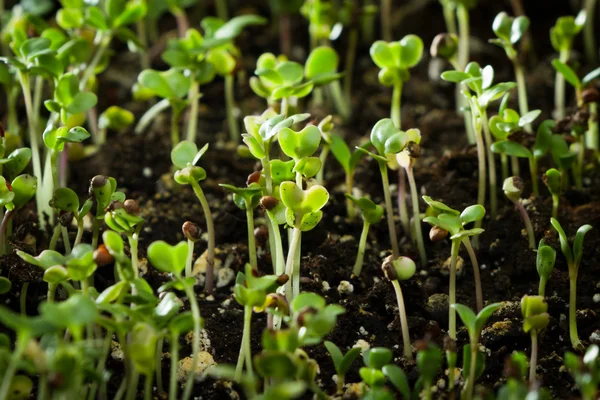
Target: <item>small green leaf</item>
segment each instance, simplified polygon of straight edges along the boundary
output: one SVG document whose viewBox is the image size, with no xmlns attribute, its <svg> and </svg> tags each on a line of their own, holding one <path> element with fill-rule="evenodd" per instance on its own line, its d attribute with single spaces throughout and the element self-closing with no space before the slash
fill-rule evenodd
<svg viewBox="0 0 600 400">
<path fill-rule="evenodd" d="M 482 220 L 485 215 L 486 211 L 484 207 L 480 205 L 471 205 L 464 209 L 460 216 L 461 221 L 463 226 L 469 223 L 477 221 Z"/>
<path fill-rule="evenodd" d="M 577 88 L 581 88 L 581 82 L 578 77 L 576 73 L 569 66 L 558 59 L 554 59 L 552 62 L 554 69 L 564 77 L 573 87 Z"/>
<path fill-rule="evenodd" d="M 148 258 L 149 260 L 155 268 L 163 272 L 168 272 L 180 275 L 185 267 L 188 250 L 188 244 L 185 242 L 181 242 L 174 246 L 172 246 L 163 241 L 154 241 L 148 248 Z"/>
<path fill-rule="evenodd" d="M 384 374 L 405 399 L 409 399 L 411 391 L 410 390 L 408 379 L 404 371 L 400 367 L 396 365 L 391 364 L 383 366 L 382 371 Z"/>
<path fill-rule="evenodd" d="M 451 305 L 458 313 L 469 333 L 469 336 L 472 340 L 478 336 L 476 321 L 477 323 L 477 318 L 474 312 L 468 307 L 464 305 L 456 303 Z"/>
<path fill-rule="evenodd" d="M 533 156 L 529 150 L 519 143 L 508 140 L 503 140 L 492 143 L 491 149 L 495 153 L 503 153 L 515 157 L 526 158 L 531 159 Z"/>
</svg>

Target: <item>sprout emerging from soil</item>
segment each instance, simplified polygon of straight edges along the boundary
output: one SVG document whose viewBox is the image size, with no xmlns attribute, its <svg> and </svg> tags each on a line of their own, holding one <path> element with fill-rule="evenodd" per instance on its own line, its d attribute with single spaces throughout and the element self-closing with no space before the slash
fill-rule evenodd
<svg viewBox="0 0 600 400">
<path fill-rule="evenodd" d="M 547 312 L 548 306 L 543 296 L 531 296 L 525 295 L 521 301 L 521 309 L 524 320 L 523 329 L 526 333 L 530 331 L 531 337 L 531 350 L 530 365 L 529 380 L 530 384 L 534 383 L 536 379 L 536 373 L 538 354 L 538 335 L 540 331 L 546 328 L 549 323 L 550 316 Z"/>
<path fill-rule="evenodd" d="M 410 398 L 410 389 L 407 376 L 399 366 L 392 364 L 393 354 L 390 349 L 382 347 L 376 347 L 363 352 L 363 360 L 365 367 L 360 368 L 359 372 L 367 397 L 379 398 L 382 396 L 387 396 L 389 393 L 385 388 L 386 377 L 400 393 L 405 398 Z"/>
<path fill-rule="evenodd" d="M 383 218 L 384 210 L 380 205 L 377 205 L 367 197 L 363 197 L 358 199 L 346 193 L 346 197 L 352 201 L 361 211 L 363 222 L 363 227 L 359 243 L 357 257 L 352 272 L 353 275 L 360 276 L 362 270 L 366 244 L 370 225 L 379 222 Z"/>
<path fill-rule="evenodd" d="M 593 228 L 587 224 L 582 226 L 578 229 L 573 243 L 573 247 L 571 248 L 566 234 L 558 220 L 551 218 L 551 223 L 553 227 L 559 235 L 561 249 L 567 262 L 569 274 L 570 287 L 569 310 L 569 332 L 572 345 L 575 350 L 581 351 L 583 347 L 578 335 L 577 328 L 576 312 L 577 288 L 577 282 L 578 272 L 583 253 L 583 241 L 586 233 Z"/>
<path fill-rule="evenodd" d="M 547 187 L 551 194 L 552 198 L 552 218 L 558 218 L 558 210 L 560 199 L 562 192 L 562 175 L 557 169 L 551 168 L 543 175 L 542 179 L 544 183 Z"/>
<path fill-rule="evenodd" d="M 464 346 L 463 355 L 463 373 L 467 379 L 461 397 L 467 400 L 473 399 L 473 392 L 475 381 L 483 372 L 485 367 L 485 357 L 484 353 L 479 352 L 479 339 L 482 331 L 487 321 L 495 311 L 502 307 L 503 303 L 494 303 L 488 305 L 480 311 L 477 315 L 467 306 L 460 304 L 453 304 L 452 306 L 458 313 L 467 329 L 469 335 L 470 343 Z"/>
<path fill-rule="evenodd" d="M 569 370 L 582 395 L 584 400 L 592 400 L 598 395 L 598 387 L 600 383 L 600 347 L 593 343 L 586 351 L 583 357 L 567 351 L 564 358 L 564 364 Z"/>
<path fill-rule="evenodd" d="M 442 365 L 442 353 L 436 344 L 427 340 L 421 340 L 416 343 L 417 351 L 416 364 L 419 372 L 423 387 L 423 398 L 427 400 L 432 400 L 432 389 L 436 376 L 437 376 Z"/>
<path fill-rule="evenodd" d="M 481 221 L 485 215 L 485 208 L 480 205 L 473 205 L 464 209 L 462 213 L 447 206 L 443 203 L 434 200 L 427 196 L 423 196 L 424 201 L 432 208 L 434 216 L 429 216 L 423 219 L 423 220 L 439 230 L 449 232 L 452 244 L 451 249 L 450 281 L 449 286 L 449 326 L 448 333 L 451 339 L 456 340 L 456 314 L 455 309 L 450 306 L 456 302 L 456 266 L 461 243 L 465 246 L 469 254 L 473 266 L 475 286 L 477 309 L 480 310 L 483 308 L 483 297 L 478 262 L 473 248 L 468 237 L 480 235 L 484 230 L 480 228 L 476 228 L 466 229 L 466 225 L 477 221 Z M 443 237 L 443 235 L 435 234 L 435 238 Z"/>
<path fill-rule="evenodd" d="M 337 376 L 337 393 L 342 393 L 345 381 L 345 376 L 354 361 L 361 352 L 361 347 L 354 347 L 345 354 L 343 354 L 337 345 L 330 341 L 325 341 L 324 344 L 331 356 Z"/>
<path fill-rule="evenodd" d="M 388 256 L 384 261 L 382 265 L 382 269 L 385 276 L 389 281 L 391 281 L 395 291 L 398 304 L 398 310 L 400 319 L 403 342 L 404 355 L 408 361 L 412 361 L 413 358 L 407 319 L 402 292 L 399 282 L 399 280 L 407 280 L 413 277 L 416 270 L 416 265 L 410 258 L 406 257 L 393 258 L 393 256 Z"/>
<path fill-rule="evenodd" d="M 536 268 L 538 273 L 540 277 L 539 288 L 538 292 L 539 296 L 545 296 L 545 290 L 547 282 L 554 268 L 556 257 L 556 251 L 552 247 L 545 244 L 544 239 L 541 239 L 538 246 L 538 250 L 536 260 Z"/>
<path fill-rule="evenodd" d="M 521 201 L 521 196 L 524 184 L 520 177 L 515 176 L 505 179 L 503 185 L 503 190 L 508 199 L 511 200 L 519 212 L 524 223 L 527 231 L 529 246 L 530 249 L 535 249 L 535 236 L 530 218 L 526 210 Z"/>
</svg>

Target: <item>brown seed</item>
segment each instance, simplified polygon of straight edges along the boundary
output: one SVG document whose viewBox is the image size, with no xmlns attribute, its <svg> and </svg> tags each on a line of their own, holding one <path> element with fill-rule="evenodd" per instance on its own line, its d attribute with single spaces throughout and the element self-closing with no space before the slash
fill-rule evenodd
<svg viewBox="0 0 600 400">
<path fill-rule="evenodd" d="M 414 343 L 414 345 L 417 351 L 422 351 L 426 350 L 429 346 L 429 341 L 427 340 L 422 339 L 420 340 L 416 340 Z"/>
<path fill-rule="evenodd" d="M 261 208 L 262 208 L 266 210 L 271 210 L 275 208 L 279 202 L 275 197 L 271 196 L 265 196 L 261 198 L 260 203 Z"/>
<path fill-rule="evenodd" d="M 140 211 L 140 207 L 138 202 L 134 200 L 130 199 L 127 199 L 123 204 L 123 206 L 127 213 L 134 215 L 137 215 Z"/>
<path fill-rule="evenodd" d="M 101 175 L 97 175 L 93 177 L 90 182 L 91 186 L 90 188 L 99 188 L 103 187 L 106 183 L 108 179 L 106 176 Z"/>
<path fill-rule="evenodd" d="M 257 227 L 256 227 L 254 231 L 254 235 L 257 242 L 260 247 L 264 247 L 268 239 L 268 230 L 266 226 L 265 225 L 261 225 Z"/>
<path fill-rule="evenodd" d="M 185 237 L 193 242 L 197 242 L 201 237 L 201 231 L 200 227 L 196 224 L 190 221 L 186 221 L 182 226 L 182 231 Z"/>
<path fill-rule="evenodd" d="M 582 99 L 584 103 L 599 102 L 600 100 L 600 92 L 595 88 L 588 88 L 584 90 L 583 90 L 581 94 Z"/>
<path fill-rule="evenodd" d="M 409 157 L 416 159 L 420 157 L 421 153 L 420 145 L 415 142 L 411 141 L 407 145 L 406 149 L 408 153 Z"/>
<path fill-rule="evenodd" d="M 390 281 L 394 281 L 398 279 L 398 275 L 396 270 L 393 265 L 393 255 L 389 255 L 389 256 L 385 258 L 383 262 L 381 267 L 385 277 Z"/>
<path fill-rule="evenodd" d="M 281 286 L 285 284 L 289 281 L 289 276 L 285 273 L 278 276 L 276 282 L 279 286 Z"/>
<path fill-rule="evenodd" d="M 107 206 L 105 211 L 114 211 L 120 209 L 124 207 L 124 203 L 120 202 L 121 201 L 113 200 L 115 201 L 111 201 L 108 206 Z"/>
<path fill-rule="evenodd" d="M 436 226 L 434 226 L 430 229 L 429 234 L 430 240 L 433 242 L 438 242 L 444 239 L 448 236 L 448 231 Z"/>
<path fill-rule="evenodd" d="M 59 222 L 61 226 L 66 227 L 70 224 L 74 216 L 73 212 L 61 212 L 61 213 L 58 218 L 58 222 Z"/>
<path fill-rule="evenodd" d="M 261 177 L 261 171 L 255 171 L 248 176 L 246 184 L 249 186 L 253 183 L 258 183 Z"/>
<path fill-rule="evenodd" d="M 104 244 L 100 244 L 96 250 L 94 251 L 93 256 L 94 262 L 99 266 L 103 266 L 111 264 L 114 260 L 112 256 Z"/>
<path fill-rule="evenodd" d="M 449 336 L 445 336 L 444 338 L 443 345 L 444 351 L 449 352 L 456 353 L 457 351 L 456 341 Z"/>
</svg>

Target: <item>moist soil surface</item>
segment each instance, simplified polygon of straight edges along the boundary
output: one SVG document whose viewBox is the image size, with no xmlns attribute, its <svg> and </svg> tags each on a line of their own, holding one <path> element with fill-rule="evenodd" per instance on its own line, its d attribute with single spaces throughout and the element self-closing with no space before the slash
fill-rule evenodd
<svg viewBox="0 0 600 400">
<path fill-rule="evenodd" d="M 347 309 L 328 338 L 345 351 L 362 339 L 372 347 L 384 346 L 394 350 L 395 360 L 404 367 L 412 383 L 419 377 L 414 365 L 403 362 L 400 325 L 393 286 L 382 277 L 381 261 L 391 252 L 386 222 L 371 226 L 362 276 L 351 277 L 362 221 L 346 219 L 343 170 L 332 156 L 325 165 L 325 184 L 331 195 L 320 224 L 302 238 L 302 290 L 315 292 Z M 145 260 L 145 249 L 156 239 L 174 244 L 184 239 L 180 226 L 188 219 L 204 227 L 203 211 L 190 188 L 177 185 L 172 180 L 168 118 L 165 114 L 140 136 L 130 131 L 109 136 L 108 143 L 93 156 L 71 163 L 69 186 L 85 197 L 90 179 L 98 173 L 115 177 L 121 190 L 140 203 L 145 221 L 140 241 L 140 260 Z M 529 250 L 523 222 L 511 202 L 503 195 L 499 176 L 498 215 L 493 219 L 486 215 L 477 255 L 480 265 L 485 303 L 504 301 L 506 306 L 494 314 L 480 338 L 487 356 L 485 372 L 478 382 L 492 391 L 502 384 L 504 359 L 515 350 L 530 352 L 530 337 L 523 332 L 520 299 L 524 294 L 537 294 L 538 276 L 535 267 L 536 252 Z M 441 68 L 426 55 L 404 88 L 402 114 L 403 128 L 418 127 L 422 132 L 421 156 L 414 170 L 420 195 L 428 195 L 458 210 L 477 202 L 477 160 L 475 147 L 467 144 L 462 117 L 453 110 L 453 86 L 430 78 L 428 69 Z M 244 185 L 249 174 L 258 168 L 255 161 L 238 157 L 236 145 L 227 141 L 222 82 L 216 82 L 204 88 L 199 123 L 199 143 L 211 143 L 201 162 L 209 177 L 201 183 L 210 204 L 216 228 L 217 258 L 237 274 L 248 260 L 246 218 L 218 183 Z M 525 201 L 538 240 L 544 237 L 557 251 L 556 267 L 546 287 L 551 322 L 541 336 L 538 376 L 554 397 L 564 399 L 578 396 L 571 378 L 562 365 L 565 351 L 571 350 L 567 323 L 569 288 L 568 270 L 555 233 L 550 224 L 551 198 L 540 180 L 541 195 Z M 441 346 L 447 327 L 448 268 L 443 266 L 450 254 L 450 240 L 434 243 L 427 239 L 428 226 L 423 224 L 428 260 L 427 266 L 417 263 L 417 274 L 402 284 L 412 342 L 427 337 Z M 338 122 L 336 129 L 352 146 L 367 136 L 375 122 L 388 116 L 391 93 L 378 84 L 377 72 L 368 55 L 368 45 L 360 48 L 355 70 L 352 119 L 347 123 Z M 233 280 L 207 298 L 200 287 L 196 287 L 212 355 L 217 363 L 235 364 L 241 342 L 243 309 L 232 299 Z M 580 338 L 587 344 L 600 339 L 600 302 L 594 302 L 594 294 L 600 293 L 600 229 L 593 228 L 586 237 L 578 281 L 577 315 Z M 529 64 L 530 109 L 541 108 L 540 121 L 551 116 L 553 76 L 547 30 L 558 16 L 573 13 L 563 5 L 533 24 L 536 62 Z M 593 168 L 585 177 L 583 191 L 568 190 L 561 199 L 559 220 L 569 236 L 573 236 L 579 226 L 587 223 L 600 228 L 600 176 Z M 131 102 L 130 88 L 138 73 L 131 66 L 138 58 L 124 51 L 116 56 L 113 66 L 102 77 L 99 109 L 114 104 L 133 110 L 139 118 L 149 105 Z M 27 309 L 32 315 L 45 297 L 46 287 L 37 268 L 28 265 L 13 253 L 1 258 L 2 274 L 14 282 L 11 292 L 1 297 L 3 302 L 18 310 L 20 290 L 28 283 Z M 512 70 L 501 49 L 483 43 L 492 35 L 490 22 L 503 5 L 482 1 L 478 17 L 472 17 L 475 40 L 472 59 L 495 65 L 497 81 L 512 79 Z M 34 210 L 26 207 L 15 219 L 12 246 L 36 254 L 47 246 L 47 236 L 37 228 Z M 395 15 L 398 39 L 408 33 L 421 34 L 426 44 L 444 27 L 438 2 L 425 2 L 419 12 L 432 17 L 431 24 L 418 24 L 408 16 Z M 383 205 L 381 179 L 375 162 L 365 156 L 359 165 L 355 180 L 357 189 Z M 262 32 L 264 36 L 244 35 L 240 41 L 245 67 L 251 72 L 257 56 L 266 51 L 277 51 L 276 34 Z M 457 280 L 457 301 L 475 308 L 472 266 L 466 253 L 460 251 L 464 261 Z M 323 345 L 305 349 L 320 364 L 319 383 L 330 394 L 335 393 L 333 364 Z M 195 386 L 193 394 L 204 399 L 221 399 L 242 392 L 235 386 L 208 378 Z M 235 90 L 242 116 L 263 111 L 265 103 L 254 96 L 244 80 Z M 401 254 L 418 261 L 417 250 L 397 219 Z M 260 338 L 266 322 L 263 314 L 254 314 L 252 328 L 253 354 L 261 350 Z M 123 365 L 111 359 L 107 367 L 113 371 L 108 393 L 114 393 L 120 382 Z M 272 274 L 270 254 L 259 239 L 259 270 Z M 144 276 L 155 289 L 170 279 L 149 266 Z M 112 267 L 99 270 L 95 285 L 99 291 L 112 284 Z M 327 104 L 318 108 L 306 105 L 316 121 L 333 111 Z M 530 195 L 530 176 L 526 163 L 520 163 L 521 175 L 526 184 L 525 199 Z M 345 381 L 359 382 L 360 359 L 354 363 Z M 468 341 L 465 328 L 458 329 L 459 349 Z M 343 280 L 351 284 L 352 292 L 341 293 L 337 288 Z M 192 349 L 183 339 L 180 357 L 185 357 Z M 203 239 L 195 247 L 197 257 L 207 248 Z M 164 380 L 168 379 L 169 359 L 163 359 Z M 543 2 L 531 2 L 531 16 Z M 540 171 L 550 167 L 550 160 L 543 160 Z M 295 45 L 305 44 L 304 37 L 294 38 Z M 293 23 L 304 28 L 301 17 Z M 83 241 L 92 239 L 87 231 Z M 263 218 L 259 208 L 255 217 Z M 337 50 L 343 53 L 343 41 Z M 444 398 L 443 390 L 435 397 Z M 162 67 L 157 59 L 154 68 Z"/>
</svg>

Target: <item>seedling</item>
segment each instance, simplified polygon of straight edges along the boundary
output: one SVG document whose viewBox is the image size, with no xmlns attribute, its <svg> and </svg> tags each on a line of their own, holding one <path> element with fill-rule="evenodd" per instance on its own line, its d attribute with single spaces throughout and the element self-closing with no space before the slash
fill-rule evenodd
<svg viewBox="0 0 600 400">
<path fill-rule="evenodd" d="M 398 243 L 394 221 L 390 190 L 389 190 L 388 167 L 390 160 L 395 164 L 394 159 L 396 154 L 403 150 L 408 140 L 408 135 L 397 127 L 391 119 L 386 118 L 377 122 L 371 131 L 370 139 L 378 154 L 376 154 L 358 147 L 356 149 L 369 155 L 378 162 L 382 180 L 390 240 L 394 259 L 399 257 Z"/>
<path fill-rule="evenodd" d="M 208 149 L 208 143 L 199 151 L 195 143 L 186 140 L 179 143 L 171 152 L 171 160 L 174 166 L 179 169 L 175 173 L 174 178 L 176 182 L 182 185 L 191 185 L 193 190 L 201 205 L 205 216 L 207 229 L 208 239 L 206 279 L 206 291 L 212 294 L 214 279 L 215 232 L 213 220 L 209 205 L 203 191 L 198 182 L 206 179 L 207 173 L 202 167 L 196 166 L 197 163 Z"/>
<path fill-rule="evenodd" d="M 392 399 L 394 396 L 385 389 L 386 377 L 391 382 L 404 398 L 410 398 L 410 389 L 407 377 L 403 370 L 399 367 L 391 363 L 393 356 L 391 350 L 383 347 L 376 347 L 363 352 L 363 360 L 365 367 L 360 368 L 359 373 L 364 385 L 368 386 L 367 398 L 382 399 Z"/>
<path fill-rule="evenodd" d="M 55 191 L 52 199 L 50 205 L 62 213 L 72 213 L 77 222 L 77 234 L 73 246 L 78 245 L 81 241 L 83 235 L 84 219 L 91 209 L 93 205 L 93 201 L 90 199 L 87 200 L 80 206 L 79 198 L 73 190 L 68 188 L 57 188 Z"/>
<path fill-rule="evenodd" d="M 182 226 L 182 232 L 187 239 L 188 249 L 188 253 L 186 261 L 185 274 L 186 277 L 192 277 L 193 275 L 192 265 L 193 261 L 194 245 L 197 242 L 201 239 L 201 231 L 198 225 L 190 221 L 186 221 Z"/>
<path fill-rule="evenodd" d="M 295 261 L 297 256 L 299 260 L 299 253 L 301 234 L 303 232 L 312 230 L 320 221 L 323 214 L 321 210 L 329 200 L 329 193 L 323 186 L 317 185 L 311 186 L 308 190 L 304 190 L 294 182 L 286 181 L 280 185 L 281 200 L 286 208 L 286 221 L 289 226 L 293 228 L 286 264 L 285 274 L 291 278 L 286 285 L 285 289 L 286 297 L 289 303 L 300 294 L 300 274 L 299 261 Z M 282 138 L 281 133 L 280 136 L 280 145 Z"/>
<path fill-rule="evenodd" d="M 419 200 L 418 193 L 413 171 L 414 166 L 421 153 L 420 146 L 421 135 L 419 129 L 411 129 L 406 132 L 408 138 L 408 142 L 404 150 L 397 154 L 396 158 L 398 165 L 406 170 L 410 188 L 413 213 L 414 233 L 418 248 L 421 264 L 424 266 L 428 263 L 421 228 L 421 216 L 419 208 Z"/>
<path fill-rule="evenodd" d="M 255 71 L 256 76 L 250 78 L 250 85 L 252 89 L 257 95 L 266 99 L 269 105 L 281 100 L 280 113 L 287 118 L 290 98 L 304 98 L 312 92 L 314 85 L 313 81 L 305 81 L 303 66 L 296 62 L 288 61 L 285 56 L 281 56 L 277 57 L 271 53 L 264 53 L 257 59 L 257 67 Z"/>
<path fill-rule="evenodd" d="M 251 350 L 250 335 L 252 312 L 252 307 L 262 307 L 266 300 L 267 294 L 274 292 L 278 285 L 277 284 L 278 277 L 275 275 L 267 275 L 260 277 L 256 276 L 257 272 L 256 268 L 248 264 L 246 266 L 245 273 L 239 272 L 236 278 L 236 284 L 234 290 L 235 298 L 238 303 L 244 307 L 244 325 L 241 346 L 236 368 L 236 373 L 235 377 L 236 381 L 240 381 L 242 377 L 243 366 L 245 364 L 248 377 L 252 380 L 254 379 Z"/>
<path fill-rule="evenodd" d="M 524 320 L 523 328 L 526 333 L 531 332 L 531 352 L 530 361 L 529 380 L 530 384 L 536 381 L 536 375 L 538 352 L 538 335 L 540 331 L 546 328 L 549 323 L 550 316 L 547 311 L 548 310 L 548 306 L 543 296 L 531 296 L 525 295 L 521 301 L 521 309 Z"/>
<path fill-rule="evenodd" d="M 558 219 L 558 210 L 563 183 L 562 182 L 562 175 L 557 169 L 551 168 L 543 175 L 542 179 L 544 183 L 547 187 L 551 194 L 552 200 L 552 218 Z"/>
<path fill-rule="evenodd" d="M 258 266 L 254 233 L 254 215 L 253 211 L 258 205 L 261 197 L 262 187 L 257 183 L 252 183 L 246 188 L 238 188 L 234 186 L 226 184 L 218 184 L 222 187 L 232 192 L 233 192 L 233 200 L 236 205 L 239 208 L 246 211 L 247 226 L 248 234 L 248 248 L 250 264 L 255 271 L 258 271 Z"/>
<path fill-rule="evenodd" d="M 454 389 L 456 382 L 456 373 L 457 355 L 457 351 L 456 340 L 451 338 L 450 336 L 444 336 L 444 351 L 449 373 L 448 374 L 448 393 L 454 393 Z"/>
<path fill-rule="evenodd" d="M 415 385 L 415 392 L 419 393 L 419 392 L 423 393 L 423 399 L 432 400 L 432 388 L 434 384 L 434 381 L 442 365 L 442 354 L 439 348 L 435 343 L 428 341 L 420 341 L 419 343 L 416 360 L 418 370 L 420 375 Z M 421 386 L 423 389 L 421 392 Z"/>
<path fill-rule="evenodd" d="M 329 136 L 331 137 L 330 150 L 345 172 L 345 181 L 346 189 L 345 193 L 348 195 L 352 195 L 354 184 L 354 177 L 356 169 L 364 153 L 356 148 L 352 153 L 349 147 L 343 139 L 334 133 Z M 347 213 L 349 218 L 352 219 L 356 216 L 356 209 L 351 199 L 347 197 L 346 202 Z M 367 141 L 359 147 L 366 149 L 371 145 L 370 141 Z"/>
<path fill-rule="evenodd" d="M 559 52 L 559 61 L 565 65 L 569 60 L 572 47 L 575 36 L 582 30 L 586 20 L 586 13 L 583 9 L 576 17 L 568 16 L 558 18 L 555 25 L 550 29 L 550 37 L 553 48 Z M 565 79 L 563 75 L 557 72 L 555 82 L 555 119 L 563 119 L 565 115 Z"/>
<path fill-rule="evenodd" d="M 15 212 L 27 204 L 36 193 L 37 189 L 37 179 L 31 175 L 23 174 L 13 179 L 10 183 L 2 176 L 0 176 L 0 207 L 6 210 L 3 216 L 0 226 L 0 254 L 4 255 L 7 249 L 6 237 L 10 234 L 12 223 L 12 218 Z"/>
<path fill-rule="evenodd" d="M 321 163 L 321 167 L 318 172 L 316 176 L 316 180 L 318 184 L 323 184 L 323 180 L 325 167 L 328 155 L 331 147 L 334 124 L 333 124 L 331 115 L 328 115 L 319 123 L 318 127 L 321 133 L 322 139 L 322 147 L 319 159 Z"/>
<path fill-rule="evenodd" d="M 450 233 L 450 238 L 452 243 L 451 250 L 450 280 L 449 291 L 449 328 L 448 333 L 451 339 L 456 340 L 456 316 L 455 309 L 450 306 L 456 302 L 456 265 L 461 243 L 465 246 L 468 252 L 473 266 L 476 296 L 477 310 L 483 309 L 483 298 L 481 286 L 481 281 L 478 263 L 472 246 L 469 237 L 481 234 L 484 230 L 480 228 L 476 228 L 466 229 L 466 225 L 477 221 L 481 221 L 485 215 L 485 208 L 480 205 L 473 205 L 466 208 L 461 212 L 453 209 L 438 201 L 433 200 L 427 196 L 423 196 L 424 201 L 432 208 L 435 216 L 428 216 L 422 220 L 437 228 Z"/>
<path fill-rule="evenodd" d="M 398 310 L 401 323 L 401 328 L 403 341 L 404 355 L 408 361 L 412 361 L 413 359 L 410 337 L 408 329 L 408 324 L 401 287 L 398 281 L 411 279 L 416 271 L 416 265 L 409 257 L 402 257 L 391 259 L 389 255 L 384 261 L 382 265 L 382 269 L 385 276 L 393 284 L 398 304 Z"/>
<path fill-rule="evenodd" d="M 538 246 L 538 250 L 536 260 L 536 268 L 540 278 L 538 294 L 543 297 L 545 296 L 545 290 L 547 282 L 554 268 L 556 257 L 556 251 L 552 247 L 545 244 L 544 239 L 541 239 Z"/>
<path fill-rule="evenodd" d="M 582 358 L 574 353 L 566 352 L 564 359 L 565 366 L 568 368 L 575 381 L 584 400 L 591 400 L 597 397 L 598 387 L 600 383 L 600 348 L 594 344 L 589 346 Z"/>
<path fill-rule="evenodd" d="M 330 341 L 325 341 L 324 344 L 328 351 L 332 359 L 337 376 L 337 393 L 342 393 L 345 381 L 345 377 L 352 364 L 356 358 L 361 352 L 361 347 L 354 347 L 345 354 L 343 354 L 337 345 Z"/>
<path fill-rule="evenodd" d="M 490 128 L 497 141 L 492 144 L 491 148 L 494 153 L 502 153 L 502 158 L 503 176 L 508 174 L 508 167 L 506 164 L 506 154 L 514 158 L 527 158 L 529 162 L 533 193 L 539 196 L 538 179 L 538 162 L 548 151 L 551 145 L 552 137 L 552 129 L 554 122 L 550 120 L 543 121 L 538 128 L 535 142 L 531 150 L 520 143 L 510 140 L 510 135 L 517 129 L 524 126 L 535 119 L 539 114 L 539 110 L 532 111 L 521 118 L 514 110 L 506 109 L 503 113 L 503 117 L 497 116 L 493 116 L 490 120 Z M 518 161 L 515 165 L 513 162 L 513 173 L 517 174 L 518 168 L 514 168 L 518 165 Z"/>
<path fill-rule="evenodd" d="M 518 89 L 518 96 L 519 110 L 521 115 L 526 116 L 529 112 L 525 76 L 522 65 L 519 59 L 519 55 L 514 45 L 522 39 L 528 28 L 530 23 L 529 19 L 525 16 L 511 17 L 506 12 L 501 12 L 495 17 L 492 27 L 497 38 L 489 41 L 501 47 L 505 50 L 508 59 L 512 62 Z M 523 125 L 528 132 L 532 132 L 530 121 Z"/>
<path fill-rule="evenodd" d="M 515 351 L 505 360 L 504 367 L 504 374 L 506 378 L 506 383 L 499 389 L 497 399 L 500 400 L 508 400 L 514 398 L 525 398 L 527 395 L 527 387 L 525 384 L 525 378 L 527 374 L 528 362 L 527 357 L 524 352 Z"/>
<path fill-rule="evenodd" d="M 94 136 L 94 141 L 96 145 L 101 145 L 105 143 L 107 131 L 110 130 L 116 131 L 120 133 L 127 129 L 134 122 L 135 118 L 132 112 L 117 106 L 110 106 L 99 116 L 98 126 L 99 130 L 97 135 Z"/>
<path fill-rule="evenodd" d="M 461 397 L 470 400 L 473 398 L 473 392 L 475 380 L 482 374 L 485 368 L 485 357 L 484 353 L 479 352 L 479 339 L 482 331 L 487 321 L 495 311 L 502 307 L 503 303 L 492 303 L 483 308 L 477 315 L 467 306 L 460 304 L 453 304 L 452 306 L 458 313 L 466 327 L 469 335 L 470 344 L 464 346 L 463 356 L 464 354 L 464 364 L 463 373 L 467 379 Z"/>
<path fill-rule="evenodd" d="M 447 71 L 441 74 L 442 79 L 452 82 L 465 84 L 473 93 L 463 90 L 463 95 L 468 99 L 477 146 L 479 170 L 478 204 L 483 205 L 485 200 L 485 177 L 486 169 L 485 160 L 487 151 L 487 157 L 489 177 L 491 217 L 495 218 L 497 209 L 496 186 L 496 177 L 494 156 L 491 149 L 492 141 L 487 114 L 487 109 L 490 103 L 502 97 L 509 91 L 517 85 L 513 82 L 504 82 L 493 85 L 494 69 L 489 65 L 482 68 L 475 62 L 471 62 L 466 67 L 464 72 L 458 71 Z"/>
<path fill-rule="evenodd" d="M 192 313 L 193 323 L 193 340 L 192 347 L 193 351 L 192 362 L 193 366 L 197 365 L 200 345 L 200 332 L 202 320 L 196 296 L 193 289 L 195 282 L 193 278 L 189 277 L 183 278 L 181 274 L 185 268 L 188 251 L 188 246 L 186 242 L 181 242 L 174 246 L 172 246 L 163 241 L 156 241 L 149 246 L 147 252 L 150 263 L 157 269 L 162 272 L 166 272 L 172 274 L 174 280 L 161 288 L 164 290 L 172 286 L 180 290 L 184 290 L 189 301 Z M 191 368 L 187 379 L 182 399 L 189 399 L 194 381 L 195 368 Z"/>
<path fill-rule="evenodd" d="M 503 190 L 508 199 L 511 200 L 521 215 L 526 228 L 530 249 L 535 249 L 535 235 L 531 221 L 527 212 L 521 201 L 521 196 L 524 185 L 520 177 L 513 176 L 506 179 L 503 184 Z"/>
<path fill-rule="evenodd" d="M 555 218 L 551 218 L 551 223 L 553 227 L 559 235 L 560 243 L 563 254 L 566 259 L 568 267 L 570 284 L 569 313 L 569 332 L 571 341 L 573 348 L 579 351 L 584 348 L 578 336 L 576 315 L 577 285 L 577 280 L 578 272 L 583 253 L 583 242 L 585 234 L 593 227 L 587 224 L 580 227 L 577 231 L 572 248 L 569 245 L 568 239 L 565 232 L 559 222 Z"/>
<path fill-rule="evenodd" d="M 337 72 L 339 63 L 339 58 L 336 51 L 332 48 L 327 46 L 321 46 L 313 49 L 309 55 L 305 65 L 304 72 L 305 77 L 313 82 L 316 87 L 327 85 L 336 108 L 343 120 L 347 120 L 350 115 L 349 107 L 344 98 L 339 80 L 343 75 Z"/>
<path fill-rule="evenodd" d="M 409 69 L 418 64 L 421 59 L 423 51 L 423 42 L 417 35 L 408 35 L 397 42 L 376 41 L 370 48 L 370 54 L 373 61 L 380 69 L 379 76 L 379 82 L 385 86 L 393 86 L 392 102 L 390 116 L 395 126 L 401 130 L 401 97 L 403 84 L 410 78 Z"/>
<path fill-rule="evenodd" d="M 118 233 L 123 233 L 127 236 L 130 247 L 131 259 L 131 263 L 134 275 L 134 279 L 138 277 L 138 248 L 139 236 L 143 225 L 144 219 L 139 216 L 140 208 L 139 204 L 134 200 L 129 199 L 122 202 L 112 202 L 108 208 L 104 219 L 107 226 Z"/>
<path fill-rule="evenodd" d="M 353 275 L 360 276 L 362 270 L 366 244 L 370 225 L 379 222 L 383 218 L 384 208 L 379 205 L 377 205 L 367 197 L 363 197 L 358 199 L 346 193 L 346 197 L 356 205 L 360 209 L 363 220 L 363 227 L 359 243 L 357 257 L 352 272 Z"/>
<path fill-rule="evenodd" d="M 94 198 L 95 208 L 95 217 L 93 221 L 92 248 L 97 248 L 98 244 L 98 240 L 101 221 L 103 221 L 105 217 L 105 211 L 112 201 L 125 202 L 125 194 L 116 190 L 117 188 L 117 183 L 115 178 L 98 175 L 90 180 L 89 195 Z"/>
</svg>

